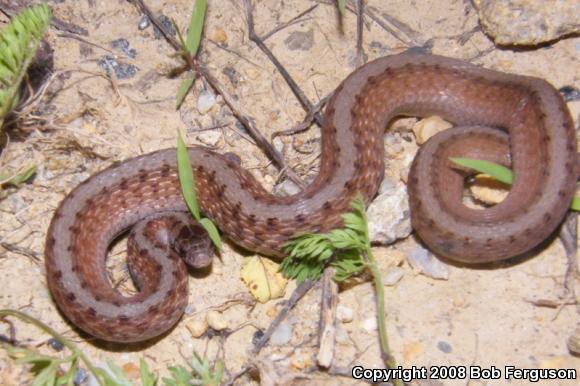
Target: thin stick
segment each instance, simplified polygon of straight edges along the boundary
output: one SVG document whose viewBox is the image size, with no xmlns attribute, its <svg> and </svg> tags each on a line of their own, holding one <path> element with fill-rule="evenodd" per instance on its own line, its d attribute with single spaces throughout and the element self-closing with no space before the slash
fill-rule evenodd
<svg viewBox="0 0 580 386">
<path fill-rule="evenodd" d="M 286 174 L 291 180 L 301 187 L 305 186 L 304 182 L 300 179 L 298 175 L 289 168 L 282 155 L 275 149 L 252 123 L 249 117 L 242 113 L 235 102 L 221 86 L 219 82 L 199 60 L 188 55 L 183 55 L 184 58 L 191 69 L 202 76 L 218 94 L 222 96 L 225 103 L 231 110 L 233 114 L 245 128 L 256 142 L 265 152 Z M 181 44 L 169 33 L 145 4 L 143 0 L 131 0 L 142 12 L 146 14 L 151 21 L 161 32 L 165 38 L 173 47 L 176 51 L 181 52 Z"/>
<path fill-rule="evenodd" d="M 258 354 L 262 348 L 266 345 L 270 338 L 273 333 L 290 311 L 307 292 L 313 287 L 316 282 L 311 280 L 306 280 L 299 285 L 295 290 L 283 308 L 272 322 L 264 334 L 254 345 L 254 353 Z"/>
<path fill-rule="evenodd" d="M 309 8 L 299 14 L 288 21 L 276 27 L 267 33 L 261 36 L 261 40 L 264 41 L 271 37 L 272 36 L 276 33 L 286 28 L 291 25 L 295 24 L 300 21 L 301 18 L 311 12 L 316 8 L 320 5 L 319 4 L 315 4 Z"/>
<path fill-rule="evenodd" d="M 253 6 L 250 0 L 244 0 L 246 10 L 248 30 L 249 39 L 254 42 L 276 67 L 302 106 L 306 111 L 310 111 L 313 109 L 313 105 L 288 72 L 264 43 L 256 33 L 254 29 L 253 12 Z M 314 114 L 314 118 L 318 125 L 322 125 L 323 119 L 322 115 L 319 113 Z"/>
<path fill-rule="evenodd" d="M 363 27 L 364 19 L 363 21 L 364 4 L 364 0 L 357 0 L 357 39 L 356 43 L 357 61 L 357 68 L 363 65 L 365 60 L 364 57 L 364 53 L 362 45 L 363 41 Z"/>
<path fill-rule="evenodd" d="M 338 285 L 333 279 L 335 273 L 335 269 L 331 267 L 327 267 L 324 271 L 322 282 L 322 294 L 319 327 L 319 348 L 317 358 L 318 366 L 325 368 L 331 367 L 334 356 L 336 332 L 336 312 L 338 300 Z"/>
</svg>

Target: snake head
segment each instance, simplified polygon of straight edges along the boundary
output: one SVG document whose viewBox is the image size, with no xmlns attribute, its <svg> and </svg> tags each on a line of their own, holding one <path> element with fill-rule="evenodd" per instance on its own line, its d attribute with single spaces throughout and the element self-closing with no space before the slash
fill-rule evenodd
<svg viewBox="0 0 580 386">
<path fill-rule="evenodd" d="M 188 266 L 195 269 L 199 269 L 207 267 L 211 264 L 213 258 L 214 252 L 208 233 L 199 223 L 192 223 L 181 227 L 174 241 L 174 247 Z"/>
</svg>

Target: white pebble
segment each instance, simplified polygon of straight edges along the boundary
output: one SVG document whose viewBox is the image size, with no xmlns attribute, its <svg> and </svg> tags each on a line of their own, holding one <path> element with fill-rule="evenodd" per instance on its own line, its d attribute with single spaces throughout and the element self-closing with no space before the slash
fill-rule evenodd
<svg viewBox="0 0 580 386">
<path fill-rule="evenodd" d="M 366 331 L 370 333 L 374 333 L 377 329 L 377 321 L 376 316 L 374 316 L 364 320 L 362 323 L 362 328 Z"/>
<path fill-rule="evenodd" d="M 206 318 L 208 325 L 213 329 L 217 331 L 221 331 L 227 328 L 228 324 L 223 315 L 219 312 L 212 310 L 207 313 Z"/>
<path fill-rule="evenodd" d="M 207 90 L 203 90 L 200 94 L 197 101 L 197 109 L 199 113 L 203 115 L 207 113 L 214 105 L 216 101 L 216 99 L 215 95 L 211 92 Z"/>
<path fill-rule="evenodd" d="M 287 344 L 290 340 L 292 336 L 293 330 L 293 325 L 288 322 L 282 322 L 275 330 L 271 336 L 270 341 L 274 345 L 281 346 Z"/>
<path fill-rule="evenodd" d="M 449 267 L 435 257 L 431 252 L 420 246 L 418 246 L 408 254 L 408 260 L 411 265 L 425 275 L 434 279 L 448 280 L 449 276 Z"/>
<path fill-rule="evenodd" d="M 393 267 L 393 268 L 383 275 L 382 279 L 385 286 L 392 286 L 399 282 L 402 278 L 404 275 L 405 271 L 403 268 L 399 267 Z"/>
<path fill-rule="evenodd" d="M 192 337 L 197 338 L 201 337 L 207 330 L 209 325 L 207 318 L 199 317 L 195 317 L 186 323 L 186 327 L 189 331 Z"/>
<path fill-rule="evenodd" d="M 350 308 L 345 306 L 339 305 L 337 308 L 337 319 L 344 323 L 348 323 L 353 321 L 354 311 Z"/>
</svg>

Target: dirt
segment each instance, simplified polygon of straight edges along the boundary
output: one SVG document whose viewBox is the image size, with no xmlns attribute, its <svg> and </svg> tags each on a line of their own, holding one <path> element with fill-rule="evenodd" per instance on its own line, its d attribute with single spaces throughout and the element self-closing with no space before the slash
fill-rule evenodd
<svg viewBox="0 0 580 386">
<path fill-rule="evenodd" d="M 209 274 L 190 278 L 190 306 L 181 322 L 163 338 L 134 348 L 98 343 L 74 329 L 58 312 L 47 289 L 43 261 L 44 237 L 55 207 L 74 186 L 111 163 L 154 150 L 174 146 L 177 131 L 185 132 L 188 144 L 210 144 L 216 151 L 237 153 L 245 166 L 270 190 L 276 183 L 280 172 L 240 127 L 220 95 L 210 111 L 201 115 L 196 108 L 199 94 L 210 87 L 199 80 L 179 111 L 175 107 L 175 96 L 183 76 L 168 76 L 183 65 L 164 38 L 156 39 L 151 25 L 140 31 L 141 12 L 128 1 L 49 1 L 56 16 L 88 30 L 82 41 L 51 27 L 47 38 L 54 49 L 56 74 L 44 100 L 52 108 L 43 112 L 48 123 L 33 122 L 24 134 L 17 134 L 3 152 L 2 167 L 14 169 L 33 162 L 39 167 L 33 182 L 2 192 L 0 241 L 10 249 L 0 249 L 0 308 L 17 309 L 43 321 L 79 345 L 96 364 L 111 360 L 125 369 L 131 379 L 137 379 L 139 358 L 145 357 L 152 369 L 166 375 L 168 365 L 186 365 L 194 350 L 212 360 L 221 357 L 226 365 L 226 380 L 252 362 L 283 384 L 357 384 L 348 376 L 331 375 L 315 370 L 320 296 L 320 288 L 313 289 L 290 314 L 291 340 L 280 345 L 268 345 L 257 357 L 250 353 L 255 332 L 268 326 L 284 303 L 280 300 L 254 304 L 238 273 L 244 253 L 229 243 Z M 385 273 L 397 264 L 405 270 L 402 280 L 386 288 L 388 336 L 395 357 L 401 366 L 465 366 L 580 369 L 580 358 L 570 355 L 565 342 L 578 326 L 578 306 L 564 285 L 567 262 L 561 242 L 556 237 L 546 248 L 527 259 L 477 268 L 449 265 L 449 280 L 435 280 L 417 273 L 405 262 L 405 254 L 418 244 L 412 236 L 389 247 L 377 247 L 375 251 Z M 389 24 L 402 40 L 366 17 L 363 47 L 368 60 L 403 51 L 411 46 L 432 46 L 430 52 L 463 59 L 497 70 L 545 78 L 557 87 L 580 86 L 578 67 L 580 38 L 564 39 L 537 49 L 498 49 L 478 28 L 477 14 L 469 2 L 450 0 L 436 2 L 382 1 L 367 1 L 367 6 L 383 22 L 387 16 L 408 26 Z M 272 63 L 248 38 L 243 1 L 211 1 L 207 12 L 201 58 L 209 70 L 267 138 L 302 121 L 306 114 Z M 264 0 L 256 2 L 254 16 L 257 32 L 261 36 L 313 6 L 317 7 L 264 41 L 313 103 L 328 95 L 356 66 L 356 17 L 348 11 L 340 24 L 334 2 Z M 375 315 L 373 286 L 368 282 L 341 290 L 338 307 L 354 316 L 338 322 L 334 370 L 361 363 L 364 367 L 383 368 L 376 330 L 372 327 Z M 291 167 L 305 179 L 316 173 L 319 131 L 315 126 L 308 132 L 291 137 L 274 140 Z M 210 310 L 218 310 L 233 332 L 223 337 L 218 335 L 193 338 L 187 327 Z M 193 1 L 166 0 L 145 2 L 156 13 L 173 18 L 182 30 L 188 23 Z M 4 350 L 0 350 L 0 384 L 30 384 L 29 370 L 8 358 Z M 55 351 L 46 346 L 48 336 L 26 324 L 14 322 L 17 341 L 54 355 Z M 98 62 L 108 55 L 134 67 L 135 75 L 127 79 L 108 79 Z M 122 257 L 112 259 L 113 282 L 128 278 L 123 270 L 122 243 L 113 251 Z M 112 47 L 112 41 L 124 37 L 136 54 L 135 59 Z M 503 384 L 507 380 L 446 380 L 443 384 Z M 238 377 L 236 384 L 258 384 L 248 374 Z M 568 103 L 574 119 L 580 114 L 580 102 Z M 538 307 L 536 300 L 550 300 L 556 307 Z M 9 335 L 8 325 L 1 324 L 0 335 Z M 286 300 L 295 288 L 293 283 L 286 290 Z M 573 384 L 573 381 L 554 381 L 550 384 Z M 529 383 L 511 380 L 510 385 Z"/>
</svg>

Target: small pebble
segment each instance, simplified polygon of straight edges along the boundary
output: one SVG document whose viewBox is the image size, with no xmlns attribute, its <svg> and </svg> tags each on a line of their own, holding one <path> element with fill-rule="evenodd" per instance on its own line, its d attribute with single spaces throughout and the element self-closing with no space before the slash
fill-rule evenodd
<svg viewBox="0 0 580 386">
<path fill-rule="evenodd" d="M 227 76 L 229 80 L 232 85 L 237 85 L 239 80 L 239 76 L 235 68 L 228 66 L 227 66 L 222 69 L 222 73 Z"/>
<path fill-rule="evenodd" d="M 253 335 L 252 340 L 252 344 L 255 346 L 260 342 L 264 335 L 264 331 L 262 330 L 256 330 L 256 331 Z"/>
<path fill-rule="evenodd" d="M 113 40 L 111 43 L 112 48 L 116 49 L 124 53 L 128 56 L 132 58 L 134 58 L 137 56 L 137 52 L 134 48 L 130 48 L 130 44 L 128 40 L 124 38 L 120 38 Z"/>
<path fill-rule="evenodd" d="M 412 129 L 415 135 L 418 144 L 423 144 L 430 138 L 436 134 L 447 129 L 452 127 L 452 124 L 444 120 L 438 116 L 432 116 L 425 119 L 420 120 L 414 125 Z"/>
<path fill-rule="evenodd" d="M 303 353 L 302 352 L 298 352 L 292 357 L 291 366 L 298 370 L 303 370 L 309 368 L 311 368 L 314 362 L 313 361 L 311 356 Z"/>
<path fill-rule="evenodd" d="M 559 89 L 559 91 L 562 95 L 565 101 L 568 102 L 576 101 L 580 100 L 580 91 L 578 88 L 571 86 L 564 86 Z"/>
<path fill-rule="evenodd" d="M 120 80 L 127 79 L 134 77 L 139 70 L 136 66 L 127 63 L 119 62 L 111 56 L 107 55 L 102 57 L 98 60 L 97 64 L 100 68 L 104 70 L 108 77 L 111 77 L 111 67 L 115 74 L 116 78 Z"/>
<path fill-rule="evenodd" d="M 286 180 L 276 186 L 275 189 L 276 193 L 278 193 L 284 196 L 291 196 L 300 192 L 302 190 L 298 186 L 297 184 L 290 180 Z"/>
<path fill-rule="evenodd" d="M 150 26 L 150 18 L 149 20 L 148 16 L 144 15 L 141 19 L 138 25 L 138 29 L 141 30 L 143 30 Z"/>
<path fill-rule="evenodd" d="M 344 323 L 349 323 L 353 321 L 354 313 L 352 309 L 348 307 L 340 305 L 337 308 L 337 319 Z"/>
<path fill-rule="evenodd" d="M 570 352 L 571 353 L 575 355 L 580 355 L 580 328 L 579 328 L 568 338 L 567 343 L 567 347 Z"/>
<path fill-rule="evenodd" d="M 186 323 L 186 327 L 190 333 L 192 337 L 197 338 L 201 337 L 207 330 L 209 325 L 208 323 L 207 316 L 206 318 L 198 316 L 191 319 Z"/>
<path fill-rule="evenodd" d="M 469 189 L 474 198 L 486 204 L 496 204 L 504 200 L 507 196 L 509 192 L 509 186 L 485 174 L 480 174 L 475 176 L 474 180 L 475 182 Z"/>
<path fill-rule="evenodd" d="M 442 341 L 439 341 L 437 344 L 437 348 L 444 353 L 450 353 L 452 352 L 452 348 L 451 345 L 446 342 Z"/>
<path fill-rule="evenodd" d="M 362 328 L 366 331 L 370 333 L 374 333 L 377 329 L 377 322 L 376 317 L 373 316 L 364 320 L 362 323 Z"/>
<path fill-rule="evenodd" d="M 449 276 L 449 267 L 439 260 L 429 251 L 421 246 L 418 246 L 408 254 L 408 260 L 411 265 L 425 275 L 434 279 L 448 280 Z"/>
<path fill-rule="evenodd" d="M 84 384 L 88 377 L 87 371 L 83 368 L 78 368 L 75 374 L 73 382 L 75 386 L 79 386 L 82 384 Z"/>
<path fill-rule="evenodd" d="M 214 330 L 216 331 L 220 331 L 225 330 L 228 326 L 228 324 L 224 317 L 222 313 L 212 310 L 207 313 L 206 317 L 208 325 Z"/>
<path fill-rule="evenodd" d="M 199 113 L 203 115 L 207 113 L 215 104 L 216 100 L 216 98 L 214 94 L 208 90 L 203 90 L 200 94 L 197 101 L 197 109 Z"/>
<path fill-rule="evenodd" d="M 408 237 L 412 230 L 410 219 L 410 213 L 406 186 L 402 183 L 386 178 L 383 181 L 379 190 L 379 196 L 372 202 L 367 211 L 369 227 L 369 233 L 371 241 L 386 245 L 390 244 L 399 239 Z"/>
<path fill-rule="evenodd" d="M 272 334 L 270 340 L 270 344 L 281 346 L 287 344 L 290 340 L 292 336 L 293 330 L 293 325 L 287 321 L 284 321 L 278 326 Z"/>
<path fill-rule="evenodd" d="M 222 44 L 226 42 L 227 40 L 227 35 L 225 31 L 221 28 L 219 28 L 214 32 L 213 36 L 213 40 L 218 43 Z"/>
<path fill-rule="evenodd" d="M 209 130 L 202 132 L 196 136 L 197 139 L 207 146 L 211 147 L 215 147 L 218 143 L 221 138 L 222 134 L 219 130 Z"/>
<path fill-rule="evenodd" d="M 251 80 L 255 80 L 260 76 L 260 72 L 257 70 L 253 68 L 249 68 L 245 70 L 246 74 Z"/>
<path fill-rule="evenodd" d="M 48 340 L 48 345 L 54 350 L 58 352 L 63 350 L 64 349 L 64 345 L 58 340 L 54 338 L 52 338 Z"/>
<path fill-rule="evenodd" d="M 389 271 L 384 274 L 382 278 L 383 284 L 386 286 L 392 286 L 399 282 L 402 278 L 404 275 L 405 271 L 403 268 L 399 267 L 394 267 L 389 269 Z"/>
</svg>

